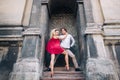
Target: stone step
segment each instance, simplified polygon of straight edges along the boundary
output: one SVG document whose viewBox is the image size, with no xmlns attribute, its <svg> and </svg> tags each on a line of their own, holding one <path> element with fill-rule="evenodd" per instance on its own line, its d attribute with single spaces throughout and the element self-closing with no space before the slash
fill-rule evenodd
<svg viewBox="0 0 120 80">
<path fill-rule="evenodd" d="M 49 70 L 48 72 L 43 72 L 43 78 L 42 76 L 41 80 L 85 80 L 84 76 L 83 71 L 74 71 L 74 69 L 72 68 L 68 71 L 67 71 L 62 67 L 57 67 L 56 69 L 55 67 L 54 75 L 51 79 L 50 74 Z"/>
<path fill-rule="evenodd" d="M 79 72 L 71 71 L 56 71 L 54 72 L 54 76 L 60 77 L 59 76 L 74 77 L 83 77 L 83 72 Z M 45 77 L 49 77 L 50 76 L 50 72 L 43 72 L 43 76 Z"/>
<path fill-rule="evenodd" d="M 55 66 L 54 71 L 66 71 L 65 67 L 56 67 Z M 75 68 L 72 67 L 71 66 L 69 71 L 75 71 Z M 45 66 L 44 70 L 47 69 Z"/>
<path fill-rule="evenodd" d="M 85 80 L 85 78 L 83 77 L 75 77 L 77 78 L 73 77 L 71 77 L 67 78 L 69 77 L 65 77 L 59 76 L 61 77 L 54 77 L 50 78 L 52 77 L 47 78 L 43 78 L 40 80 Z"/>
</svg>

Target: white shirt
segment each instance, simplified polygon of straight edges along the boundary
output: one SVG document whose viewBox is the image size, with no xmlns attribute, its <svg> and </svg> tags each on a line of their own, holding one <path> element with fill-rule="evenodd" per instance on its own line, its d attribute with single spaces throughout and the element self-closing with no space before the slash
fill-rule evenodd
<svg viewBox="0 0 120 80">
<path fill-rule="evenodd" d="M 73 37 L 71 36 L 73 35 L 68 34 L 66 38 L 62 40 L 60 46 L 64 48 L 68 48 L 72 47 L 75 43 L 75 41 Z M 65 35 L 60 35 L 61 38 L 65 37 Z"/>
</svg>

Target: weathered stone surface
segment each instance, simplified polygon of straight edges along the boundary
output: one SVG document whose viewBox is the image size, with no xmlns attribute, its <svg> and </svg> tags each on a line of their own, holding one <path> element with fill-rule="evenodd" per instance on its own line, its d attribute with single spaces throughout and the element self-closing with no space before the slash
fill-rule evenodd
<svg viewBox="0 0 120 80">
<path fill-rule="evenodd" d="M 18 47 L 13 47 L 13 46 L 10 47 L 6 45 L 6 46 L 3 47 L 0 47 L 0 57 L 2 56 L 2 60 L 0 61 L 0 80 L 8 80 L 9 79 L 9 75 L 11 71 L 12 71 L 13 65 L 14 64 L 17 58 L 17 53 L 18 53 Z M 2 45 L 1 43 L 0 46 Z M 2 55 L 3 55 L 3 56 Z"/>
<path fill-rule="evenodd" d="M 26 5 L 24 14 L 23 21 L 23 26 L 28 26 L 29 24 L 31 11 L 33 2 L 33 0 L 26 0 Z"/>
<path fill-rule="evenodd" d="M 23 35 L 39 35 L 37 36 L 41 35 L 41 31 L 40 28 L 30 28 L 26 29 L 23 33 Z"/>
<path fill-rule="evenodd" d="M 102 12 L 101 7 L 99 1 L 101 0 L 91 0 L 92 7 L 92 11 L 94 16 L 93 16 L 95 23 L 99 24 L 97 25 L 102 25 L 104 21 Z"/>
<path fill-rule="evenodd" d="M 37 57 L 38 53 L 39 55 L 40 49 L 38 49 L 39 47 L 40 40 L 39 36 L 26 36 L 23 41 L 23 46 L 21 56 L 22 58 L 35 57 L 33 58 Z"/>
<path fill-rule="evenodd" d="M 8 51 L 8 47 L 0 47 L 0 62 L 5 59 L 6 54 L 7 56 Z"/>
<path fill-rule="evenodd" d="M 116 42 L 115 48 L 116 54 L 116 58 L 118 59 L 116 59 L 118 63 L 117 65 L 118 65 L 117 71 L 119 76 L 119 80 L 120 78 L 120 67 L 119 69 L 120 61 L 120 45 L 117 45 L 120 44 L 120 42 L 119 42 L 117 43 Z"/>
<path fill-rule="evenodd" d="M 46 34 L 48 26 L 48 21 L 49 17 L 48 14 L 48 10 L 47 5 L 42 5 L 41 8 L 40 23 L 40 31 L 43 35 Z"/>
<path fill-rule="evenodd" d="M 85 33 L 86 34 L 103 34 L 103 31 L 101 30 L 101 26 L 100 26 L 93 24 L 88 24 L 89 27 L 86 28 Z"/>
<path fill-rule="evenodd" d="M 116 56 L 119 64 L 120 66 L 120 45 L 116 45 L 120 43 L 120 42 L 119 42 L 118 43 L 117 42 L 115 46 Z"/>
<path fill-rule="evenodd" d="M 87 36 L 87 41 L 88 53 L 88 57 L 97 58 L 98 57 L 97 50 L 95 43 L 92 36 L 90 35 Z"/>
<path fill-rule="evenodd" d="M 40 80 L 39 77 L 39 73 L 31 72 L 27 73 L 12 73 L 12 75 L 9 80 Z"/>
<path fill-rule="evenodd" d="M 11 38 L 15 37 L 13 38 L 21 37 L 22 39 L 22 34 L 23 28 L 21 27 L 4 27 L 0 28 L 0 35 L 1 39 L 3 37 L 13 37 Z"/>
<path fill-rule="evenodd" d="M 21 52 L 21 54 L 19 54 L 19 57 L 16 64 L 14 65 L 13 72 L 12 72 L 9 80 L 39 80 L 42 73 L 41 73 L 43 69 L 42 70 L 43 66 L 43 60 L 40 59 L 44 59 L 40 57 L 43 57 L 41 50 L 41 40 L 39 34 L 40 36 L 40 16 L 41 4 L 41 0 L 33 0 L 32 10 L 30 20 L 29 28 L 27 28 L 23 34 L 24 34 L 23 46 Z M 39 59 L 41 60 L 38 60 Z"/>
<path fill-rule="evenodd" d="M 41 12 L 40 14 L 41 8 L 41 0 L 33 0 L 32 9 L 30 18 L 30 22 L 29 27 L 40 27 L 40 18 Z"/>
<path fill-rule="evenodd" d="M 106 57 L 107 59 L 107 56 L 104 44 L 103 37 L 102 35 L 93 35 L 94 44 L 95 44 L 97 51 L 98 57 L 102 57 L 105 58 Z"/>
<path fill-rule="evenodd" d="M 86 19 L 87 23 L 93 23 L 94 21 L 92 12 L 92 8 L 91 1 L 89 0 L 84 0 L 84 6 Z"/>
<path fill-rule="evenodd" d="M 79 0 L 79 4 L 78 6 L 79 10 L 79 14 L 77 17 L 79 21 L 77 26 L 79 27 L 77 32 L 75 25 L 69 25 L 71 24 L 75 24 L 70 21 L 72 21 L 76 23 L 76 18 L 66 17 L 59 17 L 59 20 L 55 22 L 59 28 L 62 27 L 62 23 L 58 24 L 56 23 L 63 22 L 65 23 L 64 26 L 68 28 L 68 31 L 72 32 L 75 30 L 75 32 L 73 36 L 75 36 L 76 40 L 81 41 L 79 44 L 79 42 L 75 43 L 81 45 L 80 48 L 79 47 L 74 50 L 75 54 L 76 54 L 79 61 L 83 60 L 78 58 L 83 57 L 83 56 L 79 55 L 79 50 L 81 50 L 80 53 L 81 54 L 87 53 L 87 52 L 86 52 L 88 48 L 88 56 L 86 54 L 83 59 L 86 58 L 85 57 L 89 58 L 87 62 L 87 66 L 84 60 L 84 65 L 86 65 L 87 72 L 86 72 L 88 80 L 118 80 L 118 77 L 115 71 L 112 61 L 107 59 L 109 55 L 108 56 L 109 53 L 106 54 L 104 44 L 104 39 L 108 39 L 113 40 L 117 39 L 119 43 L 120 41 L 120 26 L 118 25 L 104 26 L 98 26 L 103 22 L 103 18 L 100 18 L 104 16 L 105 24 L 108 23 L 112 24 L 113 23 L 120 23 L 120 10 L 119 12 L 120 5 L 119 0 L 110 1 L 108 0 L 83 0 L 82 4 L 82 0 Z M 45 37 L 47 30 L 47 26 L 49 26 L 49 29 L 56 27 L 56 24 L 54 27 L 52 24 L 52 26 L 48 25 L 48 21 L 49 17 L 48 13 L 48 9 L 46 8 L 50 7 L 45 4 L 47 3 L 43 1 L 42 8 L 41 5 L 41 0 L 11 0 L 13 1 L 5 0 L 1 0 L 0 3 L 0 26 L 3 25 L 19 25 L 28 26 L 28 25 L 32 28 L 28 28 L 23 34 L 24 34 L 24 38 L 23 42 L 22 53 L 20 50 L 18 57 L 17 63 L 14 66 L 13 71 L 10 76 L 10 80 L 37 80 L 41 77 L 43 65 L 45 44 Z M 0 28 L 0 40 L 3 41 L 13 40 L 13 37 L 18 37 L 14 40 L 18 40 L 17 38 L 23 37 L 21 35 L 22 28 L 15 28 L 12 30 L 13 27 L 5 28 L 1 27 L 3 28 Z M 8 61 L 7 64 L 5 63 L 4 63 L 8 68 L 9 66 L 8 62 L 12 63 L 12 65 L 16 58 L 17 48 L 15 48 L 9 51 L 9 55 L 6 57 Z M 2 68 L 0 68 L 0 79 L 5 80 L 9 79 L 8 78 L 9 72 L 11 72 L 11 69 L 10 70 L 9 70 L 2 65 Z M 4 51 L 0 50 L 0 61 L 3 59 L 6 54 L 7 49 L 0 48 Z M 120 64 L 119 53 L 119 46 L 115 46 L 115 48 L 114 55 L 116 51 L 119 64 Z M 106 59 L 100 59 L 96 57 L 106 57 Z M 87 36 L 84 36 L 84 32 L 86 28 L 86 32 Z M 39 37 L 40 33 L 43 33 L 43 35 Z M 102 29 L 104 30 L 104 35 L 102 30 Z M 77 35 L 78 33 L 79 37 L 75 35 Z M 86 45 L 87 43 L 87 48 L 85 47 Z M 55 18 L 58 19 L 58 16 Z M 101 36 L 101 34 L 103 35 L 105 36 Z M 8 60 L 12 60 L 14 61 L 10 61 Z M 12 68 L 12 66 L 11 65 L 10 68 Z M 30 26 L 29 24 L 30 21 Z M 23 39 L 18 39 L 21 40 Z"/>
<path fill-rule="evenodd" d="M 108 43 L 106 45 L 106 50 L 110 60 L 111 59 L 112 59 L 116 68 L 116 71 L 118 74 L 120 80 L 120 67 L 119 69 L 120 61 L 120 53 L 119 55 L 120 51 L 120 44 L 119 46 L 120 42 L 120 41 L 114 40 L 109 41 L 111 40 L 107 41 Z M 119 40 L 120 40 L 120 39 L 119 38 Z"/>
<path fill-rule="evenodd" d="M 27 59 L 23 60 L 25 59 L 21 60 L 19 61 L 21 62 L 17 62 L 14 66 L 13 72 L 38 72 L 39 74 L 39 69 L 38 71 L 39 67 L 39 63 L 38 65 L 39 61 L 36 59 L 37 60 L 33 59 L 32 61 L 32 57 L 31 59 Z"/>
<path fill-rule="evenodd" d="M 120 9 L 119 11 L 120 7 L 120 0 L 100 0 L 102 9 L 103 10 L 104 20 L 105 18 L 105 23 L 120 23 Z"/>
<path fill-rule="evenodd" d="M 120 25 L 109 25 L 107 26 L 107 25 L 102 27 L 104 27 L 104 35 L 107 36 L 115 36 L 113 37 L 117 36 L 120 36 Z"/>
<path fill-rule="evenodd" d="M 85 63 L 87 55 L 86 57 L 87 50 L 86 45 L 85 35 L 84 37 L 86 26 L 85 19 L 84 15 L 85 17 L 84 7 L 85 6 L 81 3 L 78 4 L 78 9 L 76 21 L 77 23 L 76 22 L 77 26 L 76 24 L 77 28 L 77 31 L 79 38 L 78 37 L 79 41 L 80 44 L 77 44 L 81 46 L 79 47 L 80 49 L 79 48 L 80 52 L 80 60 L 79 61 L 81 62 L 80 67 L 83 69 L 85 69 Z M 81 1 L 82 0 L 80 0 L 80 1 Z"/>
<path fill-rule="evenodd" d="M 24 59 L 19 62 L 17 62 L 14 66 L 13 72 L 11 73 L 10 78 L 9 80 L 39 80 L 40 76 L 40 69 L 39 60 L 38 59 L 28 58 L 26 59 Z"/>
<path fill-rule="evenodd" d="M 118 77 L 117 73 L 115 72 L 115 68 L 113 62 L 111 60 L 103 58 L 98 58 L 96 59 L 90 58 L 87 60 L 86 69 L 86 75 L 87 79 L 85 80 L 119 80 Z"/>
<path fill-rule="evenodd" d="M 0 25 L 21 25 L 22 23 L 22 19 L 24 11 L 24 7 L 25 7 L 26 0 L 11 0 L 13 1 L 7 0 L 1 0 L 0 3 Z"/>
</svg>

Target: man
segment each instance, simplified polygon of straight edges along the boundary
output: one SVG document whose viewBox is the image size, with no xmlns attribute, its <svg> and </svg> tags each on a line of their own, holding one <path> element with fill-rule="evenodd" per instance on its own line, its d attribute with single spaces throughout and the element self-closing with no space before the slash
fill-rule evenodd
<svg viewBox="0 0 120 80">
<path fill-rule="evenodd" d="M 65 28 L 61 28 L 62 35 L 60 35 L 61 38 L 65 36 L 66 34 L 67 36 L 67 37 L 61 41 L 61 47 L 65 49 L 68 53 L 68 54 L 72 59 L 73 63 L 75 67 L 75 71 L 80 71 L 80 69 L 79 69 L 77 61 L 75 56 L 73 52 L 72 54 L 72 51 L 69 49 L 74 46 L 75 42 L 74 37 L 73 39 L 72 35 L 68 34 L 67 29 Z"/>
<path fill-rule="evenodd" d="M 65 39 L 62 40 L 60 46 L 65 49 L 68 53 L 68 54 L 72 59 L 73 63 L 75 67 L 75 71 L 81 71 L 79 67 L 75 56 L 73 52 L 72 54 L 72 51 L 69 49 L 74 46 L 75 42 L 74 37 L 73 39 L 72 35 L 68 34 L 67 29 L 63 28 L 61 28 L 62 35 L 59 36 L 62 38 L 66 35 L 67 35 Z M 50 70 L 52 69 L 48 68 L 43 71 L 52 71 Z M 56 62 L 56 61 L 55 60 L 55 62 Z"/>
</svg>

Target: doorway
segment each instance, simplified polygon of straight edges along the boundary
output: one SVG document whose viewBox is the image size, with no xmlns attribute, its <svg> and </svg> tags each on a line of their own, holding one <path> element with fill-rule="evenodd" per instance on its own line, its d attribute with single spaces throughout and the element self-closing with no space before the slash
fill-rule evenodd
<svg viewBox="0 0 120 80">
<path fill-rule="evenodd" d="M 71 48 L 69 49 L 75 54 L 79 67 L 80 65 L 80 48 L 79 35 L 76 20 L 77 20 L 76 17 L 76 11 L 75 13 L 76 8 L 76 4 L 75 2 L 77 1 L 73 0 L 69 1 L 61 0 L 52 0 L 48 3 L 50 3 L 49 5 L 50 13 L 50 17 L 48 27 L 48 31 L 47 42 L 49 39 L 49 35 L 51 30 L 55 28 L 59 28 L 57 29 L 63 28 L 63 27 L 67 29 L 68 33 L 69 33 L 74 37 L 75 41 L 75 45 Z M 60 67 L 65 66 L 64 55 L 61 54 L 57 59 L 56 63 L 55 64 L 56 67 Z M 50 61 L 50 53 L 49 55 L 46 51 L 45 58 L 45 63 L 48 68 Z M 72 61 L 70 57 L 69 63 L 72 68 L 74 66 Z"/>
</svg>

